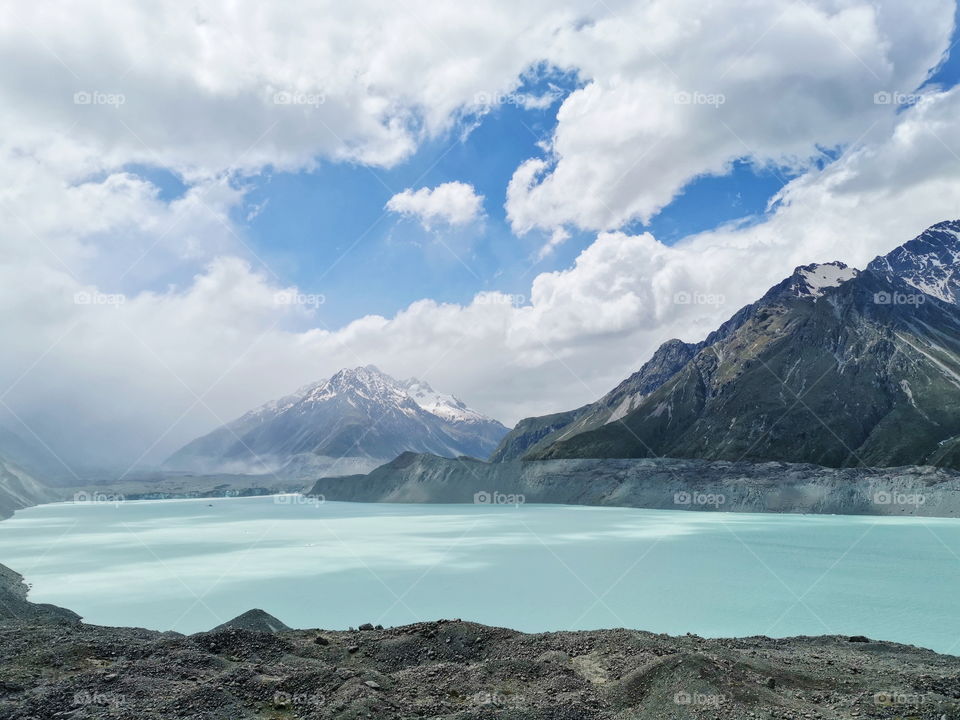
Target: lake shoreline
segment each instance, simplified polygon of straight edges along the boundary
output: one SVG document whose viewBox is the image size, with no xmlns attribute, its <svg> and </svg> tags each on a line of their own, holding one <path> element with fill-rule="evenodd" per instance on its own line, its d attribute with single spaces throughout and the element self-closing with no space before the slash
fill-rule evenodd
<svg viewBox="0 0 960 720">
<path fill-rule="evenodd" d="M 958 590 L 949 549 L 960 547 L 960 525 L 953 519 L 689 511 L 527 503 L 515 506 L 320 502 L 303 495 L 288 494 L 265 497 L 134 501 L 121 503 L 49 504 L 26 512 L 0 527 L 0 558 L 14 568 L 29 568 L 35 599 L 77 609 L 91 621 L 193 633 L 252 604 L 272 609 L 297 628 L 316 622 L 311 608 L 295 598 L 323 597 L 330 582 L 339 590 L 324 603 L 325 626 L 342 629 L 353 623 L 357 612 L 394 624 L 454 615 L 529 632 L 621 626 L 674 633 L 693 632 L 709 637 L 835 633 L 865 634 L 952 652 L 950 633 L 960 635 L 960 626 L 943 600 Z M 928 599 L 914 603 L 912 615 L 899 618 L 896 599 L 903 583 L 926 586 Z M 905 569 L 894 579 L 877 564 L 880 557 Z M 816 588 L 801 605 L 786 588 Z M 870 587 L 875 600 L 865 604 L 855 599 L 861 587 Z M 511 587 L 513 601 L 500 602 L 494 588 Z M 529 612 L 555 594 L 558 600 L 536 613 Z M 615 587 L 600 604 L 592 593 Z M 415 588 L 400 605 L 393 593 Z M 203 606 L 193 603 L 199 591 L 206 595 Z M 681 610 L 668 598 L 685 597 Z M 223 575 L 236 565 L 238 574 Z"/>
<path fill-rule="evenodd" d="M 890 711 L 933 720 L 960 713 L 960 657 L 858 635 L 712 638 L 668 635 L 628 629 L 528 632 L 458 620 L 436 620 L 380 629 L 356 617 L 357 630 L 290 629 L 261 610 L 246 614 L 217 628 L 192 634 L 89 624 L 66 608 L 31 602 L 22 577 L 0 564 L 0 716 L 18 720 L 42 717 L 126 718 L 172 720 L 202 717 L 214 720 L 249 720 L 266 717 L 428 717 L 460 720 L 509 713 L 511 717 L 610 720 L 624 717 L 692 719 L 705 716 L 732 720 L 747 717 L 887 717 Z"/>
<path fill-rule="evenodd" d="M 292 630 L 261 610 L 250 611 L 214 629 L 189 635 L 132 628 L 86 625 L 69 610 L 28 602 L 22 577 L 0 565 L 0 714 L 12 720 L 46 717 L 243 720 L 264 717 L 425 717 L 455 719 L 497 716 L 605 720 L 625 717 L 688 719 L 709 716 L 731 720 L 746 717 L 887 717 L 891 710 L 925 718 L 949 717 L 960 710 L 960 658 L 918 648 L 853 636 L 711 639 L 690 635 L 679 637 L 629 630 L 526 633 L 457 620 L 440 620 L 386 628 L 367 624 L 348 631 Z"/>
</svg>

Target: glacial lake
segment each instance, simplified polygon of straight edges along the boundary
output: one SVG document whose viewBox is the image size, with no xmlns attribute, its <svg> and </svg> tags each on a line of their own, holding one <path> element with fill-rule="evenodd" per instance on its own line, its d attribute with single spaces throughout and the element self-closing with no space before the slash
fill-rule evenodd
<svg viewBox="0 0 960 720">
<path fill-rule="evenodd" d="M 460 618 L 527 631 L 624 627 L 676 634 L 690 632 L 706 636 L 860 634 L 960 654 L 960 521 L 951 519 L 745 514 L 535 505 L 306 504 L 298 495 L 273 497 L 44 505 L 23 511 L 0 523 L 0 561 L 21 572 L 32 585 L 30 599 L 69 607 L 94 624 L 139 626 L 188 633 L 208 629 L 256 606 L 294 627 L 341 629 L 367 622 L 395 625 L 442 618 Z"/>
</svg>

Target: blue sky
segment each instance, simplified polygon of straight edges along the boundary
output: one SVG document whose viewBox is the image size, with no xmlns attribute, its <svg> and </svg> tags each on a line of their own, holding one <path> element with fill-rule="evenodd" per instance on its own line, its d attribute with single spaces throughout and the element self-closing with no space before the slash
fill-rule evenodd
<svg viewBox="0 0 960 720">
<path fill-rule="evenodd" d="M 537 253 L 549 234 L 536 230 L 518 238 L 511 230 L 504 209 L 507 184 L 518 165 L 529 158 L 546 156 L 540 144 L 549 141 L 562 100 L 581 84 L 577 76 L 539 68 L 540 73 L 517 90 L 534 94 L 549 92 L 556 96 L 548 108 L 526 108 L 516 103 L 502 103 L 480 117 L 463 117 L 450 132 L 423 143 L 412 157 L 393 168 L 381 169 L 356 164 L 320 161 L 316 170 L 292 173 L 267 170 L 242 181 L 247 188 L 245 204 L 236 210 L 234 220 L 243 231 L 255 265 L 279 282 L 295 284 L 304 292 L 323 294 L 327 300 L 318 317 L 321 326 L 334 329 L 366 314 L 391 315 L 422 298 L 464 304 L 480 291 L 492 289 L 528 298 L 531 280 L 538 273 L 567 269 L 596 236 L 570 227 L 571 239 L 540 260 Z M 649 232 L 668 246 L 691 234 L 708 231 L 730 221 L 759 222 L 767 215 L 769 201 L 795 174 L 785 168 L 755 166 L 746 157 L 732 161 L 726 174 L 697 176 L 647 224 L 636 220 L 620 229 L 628 233 Z M 433 187 L 452 180 L 469 183 L 484 197 L 482 222 L 462 229 L 446 227 L 425 230 L 414 219 L 401 217 L 383 208 L 391 196 L 408 188 Z M 184 193 L 186 187 L 173 173 L 140 165 L 128 168 L 157 184 L 165 201 Z M 960 81 L 960 53 L 954 52 L 927 83 L 950 87 Z M 824 148 L 818 167 L 836 158 L 843 148 Z"/>
<path fill-rule="evenodd" d="M 333 328 L 369 312 L 389 316 L 418 299 L 431 298 L 440 302 L 467 303 L 478 291 L 495 290 L 527 297 L 535 274 L 567 268 L 596 235 L 571 229 L 571 239 L 540 261 L 537 253 L 548 235 L 538 229 L 518 238 L 511 230 L 504 209 L 506 187 L 517 166 L 526 159 L 545 155 L 538 143 L 548 141 L 563 97 L 578 86 L 574 78 L 551 79 L 558 96 L 548 109 L 529 109 L 516 104 L 501 104 L 480 118 L 465 118 L 452 133 L 427 142 L 410 160 L 385 171 L 344 163 L 323 163 L 313 172 L 292 173 L 268 172 L 249 180 L 246 208 L 260 208 L 252 219 L 236 218 L 247 227 L 250 246 L 271 272 L 309 292 L 327 296 L 321 320 Z M 628 233 L 648 230 L 668 245 L 691 233 L 707 230 L 727 221 L 763 213 L 769 200 L 789 177 L 783 169 L 756 169 L 745 161 L 736 161 L 726 176 L 705 176 L 695 180 L 648 225 L 636 222 L 624 228 Z M 415 221 L 383 210 L 390 197 L 407 188 L 432 187 L 450 181 L 467 182 L 484 196 L 484 220 L 466 229 L 446 228 L 426 230 Z M 520 89 L 538 91 L 541 85 Z"/>
<path fill-rule="evenodd" d="M 265 263 L 307 292 L 322 293 L 329 299 L 323 310 L 324 320 L 334 326 L 368 313 L 389 315 L 421 298 L 465 304 L 481 289 L 526 294 L 534 272 L 567 266 L 587 236 L 543 262 L 536 263 L 536 253 L 544 238 L 540 232 L 518 240 L 509 229 L 504 208 L 506 186 L 519 163 L 542 152 L 536 144 L 549 138 L 562 97 L 576 86 L 572 78 L 556 79 L 563 94 L 546 110 L 527 110 L 515 104 L 503 104 L 481 118 L 464 118 L 451 133 L 425 143 L 410 160 L 387 170 L 327 162 L 311 173 L 267 173 L 250 181 L 256 186 L 248 195 L 248 205 L 262 205 L 262 209 L 248 224 L 252 247 Z M 464 229 L 438 228 L 428 232 L 414 220 L 385 211 L 388 199 L 407 188 L 433 187 L 451 181 L 469 182 L 484 199 L 484 219 Z"/>
</svg>

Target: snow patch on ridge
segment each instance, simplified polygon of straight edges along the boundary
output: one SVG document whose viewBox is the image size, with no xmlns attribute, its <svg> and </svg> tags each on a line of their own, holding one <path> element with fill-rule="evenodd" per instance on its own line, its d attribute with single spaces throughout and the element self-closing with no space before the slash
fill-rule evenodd
<svg viewBox="0 0 960 720">
<path fill-rule="evenodd" d="M 328 379 L 303 386 L 291 395 L 268 403 L 247 413 L 244 418 L 260 417 L 269 418 L 289 410 L 296 405 L 307 406 L 327 401 L 339 395 L 345 397 L 348 403 L 355 405 L 354 398 L 359 398 L 383 407 L 392 406 L 409 416 L 415 416 L 417 407 L 446 421 L 457 423 L 489 423 L 494 421 L 481 413 L 469 407 L 454 395 L 436 392 L 428 383 L 415 378 L 400 382 L 371 365 L 341 370 Z"/>
<path fill-rule="evenodd" d="M 426 382 L 414 378 L 410 379 L 401 384 L 405 391 L 422 409 L 446 420 L 454 422 L 488 422 L 489 418 L 468 407 L 452 394 L 438 393 Z"/>
<path fill-rule="evenodd" d="M 805 287 L 798 289 L 798 295 L 807 295 L 816 298 L 822 296 L 826 288 L 837 287 L 842 283 L 855 277 L 859 273 L 856 269 L 848 267 L 844 263 L 834 262 L 835 263 L 816 264 L 805 266 L 798 269 L 798 274 L 803 281 Z"/>
<path fill-rule="evenodd" d="M 877 257 L 868 265 L 868 269 L 881 274 L 896 276 L 924 293 L 949 303 L 957 304 L 960 299 L 960 220 L 942 222 L 932 226 L 912 240 L 896 248 L 886 255 Z"/>
</svg>

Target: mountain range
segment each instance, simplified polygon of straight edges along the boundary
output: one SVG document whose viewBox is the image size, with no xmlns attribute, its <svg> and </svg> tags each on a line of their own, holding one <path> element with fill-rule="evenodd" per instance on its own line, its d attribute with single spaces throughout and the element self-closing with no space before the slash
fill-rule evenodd
<svg viewBox="0 0 960 720">
<path fill-rule="evenodd" d="M 939 223 L 859 270 L 837 262 L 801 266 L 698 343 L 672 339 L 662 344 L 642 367 L 596 401 L 573 410 L 521 420 L 512 430 L 415 378 L 400 382 L 372 366 L 348 369 L 261 406 L 185 445 L 166 460 L 167 469 L 206 473 L 276 473 L 305 478 L 365 473 L 409 451 L 451 458 L 469 456 L 492 461 L 666 457 L 726 461 L 810 463 L 828 467 L 870 467 L 926 464 L 960 469 L 960 220 Z M 11 509 L 39 492 L 34 477 L 61 484 L 73 482 L 45 449 L 0 428 L 0 481 Z"/>
<path fill-rule="evenodd" d="M 167 468 L 205 472 L 279 472 L 307 475 L 344 474 L 367 471 L 407 451 L 431 453 L 445 457 L 488 456 L 508 430 L 502 424 L 471 409 L 453 395 L 435 392 L 428 384 L 415 378 L 400 382 L 370 365 L 340 371 L 328 379 L 308 385 L 292 394 L 266 404 L 182 447 L 165 462 Z"/>
<path fill-rule="evenodd" d="M 671 340 L 663 344 L 645 365 L 598 401 L 571 411 L 522 420 L 502 441 L 491 460 L 527 459 L 672 457 L 729 460 L 806 462 L 835 467 L 927 464 L 960 467 L 960 220 L 940 223 L 858 271 L 839 262 L 802 266 L 697 344 Z"/>
</svg>

